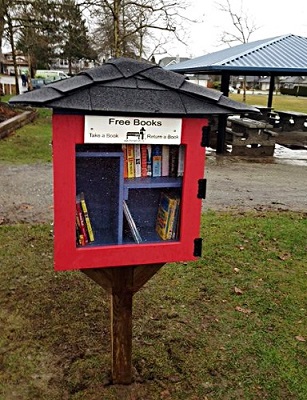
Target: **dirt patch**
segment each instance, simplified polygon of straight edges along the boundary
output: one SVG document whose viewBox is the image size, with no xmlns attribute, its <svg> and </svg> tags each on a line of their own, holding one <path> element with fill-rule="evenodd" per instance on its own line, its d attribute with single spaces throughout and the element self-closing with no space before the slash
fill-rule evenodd
<svg viewBox="0 0 307 400">
<path fill-rule="evenodd" d="M 307 166 L 299 165 L 276 164 L 265 160 L 261 162 L 253 162 L 231 157 L 209 157 L 207 159 L 205 174 L 207 181 L 207 197 L 203 202 L 203 209 L 222 210 L 236 209 L 241 211 L 270 209 L 281 210 L 307 211 L 307 181 L 306 176 Z M 0 223 L 35 222 L 53 222 L 52 164 L 37 164 L 17 166 L 0 165 L 0 185 L 2 189 L 0 193 Z"/>
<path fill-rule="evenodd" d="M 45 222 L 53 220 L 52 173 L 52 168 L 51 164 L 37 164 L 33 165 L 26 165 L 16 166 L 0 165 L 0 184 L 1 188 L 0 197 L 0 223 L 35 222 Z"/>
<path fill-rule="evenodd" d="M 15 117 L 18 113 L 14 110 L 6 103 L 4 103 L 0 102 L 0 122 L 2 122 L 14 117 L 14 115 Z"/>
</svg>

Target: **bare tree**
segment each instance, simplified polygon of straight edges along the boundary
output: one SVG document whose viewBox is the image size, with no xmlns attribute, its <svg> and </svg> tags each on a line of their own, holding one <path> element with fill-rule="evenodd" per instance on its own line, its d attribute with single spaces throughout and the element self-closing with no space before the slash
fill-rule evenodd
<svg viewBox="0 0 307 400">
<path fill-rule="evenodd" d="M 222 2 L 218 2 L 217 6 L 219 10 L 229 15 L 233 29 L 233 31 L 229 31 L 225 30 L 222 32 L 220 41 L 227 44 L 231 47 L 232 44 L 244 43 L 248 43 L 251 36 L 259 28 L 248 14 L 246 10 L 244 10 L 242 1 L 241 0 L 240 9 L 236 12 L 231 4 L 230 0 L 225 0 Z M 243 82 L 243 101 L 246 102 L 246 77 L 244 77 Z"/>
<path fill-rule="evenodd" d="M 80 0 L 78 4 L 81 4 L 89 10 L 93 19 L 96 23 L 95 33 L 96 41 L 100 42 L 103 48 L 108 50 L 110 56 L 117 57 L 123 55 L 129 56 L 137 58 L 144 57 L 149 58 L 152 54 L 152 47 L 157 48 L 157 43 L 155 40 L 157 36 L 155 32 L 171 33 L 176 40 L 182 40 L 182 33 L 184 33 L 184 29 L 178 29 L 184 17 L 184 11 L 187 5 L 185 0 L 84 0 Z M 163 45 L 164 41 L 162 38 L 161 42 Z M 153 47 L 150 43 L 154 43 Z"/>
</svg>

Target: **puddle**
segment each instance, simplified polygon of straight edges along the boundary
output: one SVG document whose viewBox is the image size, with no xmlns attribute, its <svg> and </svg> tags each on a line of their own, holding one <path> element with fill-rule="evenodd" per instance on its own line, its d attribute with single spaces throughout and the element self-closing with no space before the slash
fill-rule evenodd
<svg viewBox="0 0 307 400">
<path fill-rule="evenodd" d="M 242 162 L 264 163 L 269 164 L 274 163 L 291 165 L 302 166 L 307 166 L 307 149 L 292 149 L 276 144 L 275 146 L 274 155 L 271 157 L 258 157 L 260 158 L 252 157 L 253 158 L 248 157 L 232 156 L 231 153 L 231 146 L 227 146 L 227 150 L 228 152 L 224 155 L 219 156 L 221 162 L 221 158 L 224 158 L 224 160 L 237 162 L 244 161 Z M 206 150 L 206 154 L 209 159 L 216 156 L 216 150 L 209 147 Z"/>
<path fill-rule="evenodd" d="M 274 153 L 273 158 L 275 162 L 289 164 L 294 165 L 298 165 L 307 166 L 307 149 L 290 149 L 286 147 L 276 144 Z"/>
</svg>

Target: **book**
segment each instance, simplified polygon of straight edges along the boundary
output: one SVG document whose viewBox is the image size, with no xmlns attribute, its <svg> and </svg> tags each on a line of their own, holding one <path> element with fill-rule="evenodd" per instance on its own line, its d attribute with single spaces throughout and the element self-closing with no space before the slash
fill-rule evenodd
<svg viewBox="0 0 307 400">
<path fill-rule="evenodd" d="M 141 177 L 147 177 L 147 145 L 145 144 L 141 144 Z"/>
<path fill-rule="evenodd" d="M 127 202 L 124 199 L 123 204 L 123 208 L 124 214 L 128 223 L 131 232 L 134 239 L 136 243 L 140 243 L 143 241 L 141 236 L 138 230 L 134 220 L 129 209 Z"/>
<path fill-rule="evenodd" d="M 180 218 L 180 199 L 178 196 L 177 200 L 177 204 L 175 213 L 174 218 L 174 222 L 172 227 L 171 238 L 174 239 L 178 239 L 179 237 L 179 232 L 180 222 L 179 224 Z"/>
<path fill-rule="evenodd" d="M 126 145 L 127 155 L 127 177 L 130 178 L 134 178 L 135 176 L 135 172 L 134 153 L 134 145 L 132 144 L 128 144 Z"/>
<path fill-rule="evenodd" d="M 177 177 L 178 169 L 179 150 L 179 146 L 177 145 L 170 145 L 169 150 L 169 176 L 172 177 Z"/>
<path fill-rule="evenodd" d="M 184 165 L 185 151 L 185 147 L 181 145 L 182 146 L 179 146 L 178 156 L 178 160 L 177 175 L 178 177 L 183 176 L 184 170 Z"/>
<path fill-rule="evenodd" d="M 175 197 L 175 201 L 172 207 L 169 218 L 167 230 L 167 239 L 176 239 L 177 237 L 177 229 L 179 229 L 179 222 L 180 201 L 179 197 Z"/>
<path fill-rule="evenodd" d="M 162 148 L 162 169 L 161 176 L 169 176 L 169 146 L 167 145 L 163 145 Z"/>
<path fill-rule="evenodd" d="M 77 199 L 76 202 L 76 224 L 78 228 L 79 232 L 79 242 L 81 241 L 83 246 L 89 242 L 86 225 L 84 216 L 82 211 L 80 199 Z"/>
<path fill-rule="evenodd" d="M 179 207 L 179 199 L 177 195 L 171 195 L 164 192 L 161 192 L 160 202 L 159 203 L 156 221 L 156 231 L 162 240 L 167 240 L 172 239 L 174 228 L 177 223 L 176 219 L 179 214 L 175 212 Z"/>
<path fill-rule="evenodd" d="M 92 226 L 88 212 L 87 205 L 85 199 L 84 193 L 82 191 L 78 197 L 77 195 L 77 201 L 81 200 L 80 201 L 81 207 L 85 222 L 88 238 L 89 242 L 93 242 L 94 240 L 94 233 L 92 227 Z"/>
<path fill-rule="evenodd" d="M 152 175 L 152 146 L 153 145 L 149 144 L 147 146 L 147 176 L 151 177 Z"/>
<path fill-rule="evenodd" d="M 128 178 L 128 169 L 127 152 L 127 147 L 124 143 L 122 146 L 122 149 L 124 157 L 124 178 Z"/>
<path fill-rule="evenodd" d="M 162 145 L 152 145 L 152 177 L 157 177 L 161 176 L 162 170 Z"/>
<path fill-rule="evenodd" d="M 84 235 L 82 234 L 81 229 L 80 222 L 78 216 L 76 211 L 76 244 L 82 246 L 86 245 Z"/>
<path fill-rule="evenodd" d="M 140 144 L 135 144 L 134 147 L 134 169 L 135 171 L 134 176 L 137 177 L 141 177 L 141 149 Z"/>
</svg>

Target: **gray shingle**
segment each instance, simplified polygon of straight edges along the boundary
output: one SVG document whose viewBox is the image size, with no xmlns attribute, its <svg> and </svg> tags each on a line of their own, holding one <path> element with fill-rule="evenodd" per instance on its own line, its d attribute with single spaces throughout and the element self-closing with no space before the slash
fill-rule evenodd
<svg viewBox="0 0 307 400">
<path fill-rule="evenodd" d="M 128 77 L 133 76 L 149 69 L 154 69 L 158 67 L 154 64 L 132 60 L 127 58 L 119 58 L 117 59 L 112 59 L 107 62 L 113 65 L 121 72 L 123 76 L 127 78 Z"/>
<path fill-rule="evenodd" d="M 108 63 L 106 63 L 101 66 L 94 68 L 88 70 L 80 73 L 80 75 L 84 75 L 88 76 L 95 82 L 99 83 L 105 81 L 117 79 L 122 79 L 123 75 L 116 67 Z"/>
<path fill-rule="evenodd" d="M 182 86 L 186 79 L 185 77 L 179 74 L 175 73 L 167 73 L 171 71 L 166 71 L 161 68 L 150 69 L 152 70 L 142 71 L 140 75 L 160 84 L 160 85 L 164 85 L 169 88 L 178 89 Z"/>
<path fill-rule="evenodd" d="M 218 101 L 222 95 L 222 93 L 216 90 L 213 90 L 196 84 L 188 81 L 185 81 L 181 87 L 181 91 L 184 92 L 200 96 L 204 98 L 210 99 L 216 101 Z"/>
<path fill-rule="evenodd" d="M 92 84 L 92 80 L 89 76 L 83 75 L 79 75 L 75 76 L 74 79 L 69 78 L 58 81 L 48 84 L 48 88 L 51 87 L 62 93 L 66 93 L 81 88 L 79 87 L 84 87 L 88 86 Z"/>
<path fill-rule="evenodd" d="M 247 110 L 251 112 L 254 108 L 234 101 L 229 102 L 217 91 L 201 87 L 188 81 L 180 74 L 164 70 L 160 66 L 125 58 L 120 58 L 108 62 L 100 67 L 89 70 L 64 81 L 60 81 L 36 90 L 13 97 L 9 102 L 13 104 L 28 104 L 38 106 L 49 107 L 62 110 L 76 111 L 82 113 L 90 112 L 97 113 L 146 114 L 186 116 L 198 116 L 213 113 L 231 114 L 236 111 Z"/>
<path fill-rule="evenodd" d="M 181 113 L 185 114 L 185 109 L 182 104 L 178 93 L 171 91 L 157 91 L 142 89 L 141 91 L 137 89 L 128 89 L 104 87 L 98 87 L 96 86 L 91 88 L 92 107 L 94 111 L 113 112 L 123 112 L 141 114 L 147 113 L 160 114 L 176 114 Z"/>
<path fill-rule="evenodd" d="M 81 90 L 68 95 L 59 99 L 55 99 L 48 103 L 48 107 L 60 109 L 65 110 L 65 109 L 70 110 L 87 111 L 91 111 L 92 109 L 90 93 L 90 88 L 81 89 Z"/>
</svg>

